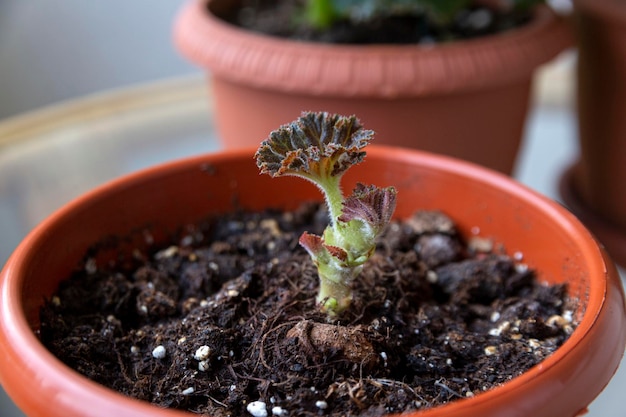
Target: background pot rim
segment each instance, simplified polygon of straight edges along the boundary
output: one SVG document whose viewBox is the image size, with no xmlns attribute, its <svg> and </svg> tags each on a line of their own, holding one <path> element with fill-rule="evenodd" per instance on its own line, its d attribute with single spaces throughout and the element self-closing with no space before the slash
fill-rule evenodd
<svg viewBox="0 0 626 417">
<path fill-rule="evenodd" d="M 183 6 L 176 19 L 173 31 L 174 42 L 181 53 L 194 63 L 209 70 L 215 77 L 261 89 L 271 89 L 287 93 L 314 95 L 332 95 L 342 97 L 376 97 L 393 98 L 444 94 L 488 88 L 522 79 L 530 79 L 535 68 L 551 59 L 573 43 L 573 38 L 566 18 L 558 15 L 546 6 L 539 7 L 532 22 L 524 26 L 498 35 L 434 46 L 406 45 L 334 45 L 321 43 L 293 41 L 243 30 L 208 13 L 208 4 L 217 0 L 190 0 Z"/>
</svg>

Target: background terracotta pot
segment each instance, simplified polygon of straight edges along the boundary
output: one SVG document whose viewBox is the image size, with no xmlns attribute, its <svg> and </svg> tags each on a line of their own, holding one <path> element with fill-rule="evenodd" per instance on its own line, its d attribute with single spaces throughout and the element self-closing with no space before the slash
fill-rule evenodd
<svg viewBox="0 0 626 417">
<path fill-rule="evenodd" d="M 397 216 L 408 216 L 418 209 L 441 209 L 457 221 L 460 231 L 467 236 L 480 229 L 480 235 L 504 244 L 509 252 L 520 252 L 529 266 L 538 270 L 540 279 L 553 283 L 568 282 L 570 295 L 581 300 L 575 317 L 581 322 L 568 341 L 551 356 L 528 372 L 495 389 L 455 403 L 413 415 L 425 417 L 481 416 L 488 417 L 504 416 L 537 417 L 573 416 L 583 411 L 608 382 L 619 364 L 626 342 L 625 308 L 623 290 L 616 270 L 591 235 L 574 216 L 560 206 L 503 176 L 467 163 L 414 151 L 371 146 L 364 163 L 347 172 L 344 187 L 352 187 L 357 179 L 382 186 L 394 184 L 398 189 Z M 38 311 L 44 299 L 49 298 L 61 280 L 65 279 L 94 242 L 111 235 L 127 235 L 141 226 L 148 226 L 157 241 L 182 224 L 232 210 L 235 200 L 238 207 L 255 210 L 270 207 L 292 208 L 304 200 L 321 198 L 316 188 L 296 178 L 273 179 L 259 174 L 252 158 L 253 149 L 202 156 L 155 167 L 107 184 L 69 204 L 46 220 L 27 237 L 8 261 L 0 277 L 0 383 L 28 416 L 67 417 L 124 417 L 172 417 L 186 415 L 125 397 L 88 380 L 64 365 L 45 349 L 34 334 L 39 324 Z M 143 238 L 133 244 L 146 245 Z"/>
<path fill-rule="evenodd" d="M 208 70 L 215 100 L 215 118 L 225 148 L 256 145 L 275 127 L 295 119 L 305 110 L 357 114 L 364 124 L 379 133 L 379 144 L 411 147 L 470 160 L 508 174 L 512 171 L 523 131 L 529 100 L 531 81 L 535 69 L 552 58 L 571 43 L 571 35 L 566 22 L 545 7 L 538 8 L 534 22 L 526 26 L 501 35 L 437 46 L 399 45 L 354 46 L 292 41 L 248 32 L 216 18 L 236 6 L 236 0 L 191 0 L 182 10 L 176 21 L 173 37 L 179 49 L 187 58 Z"/>
<path fill-rule="evenodd" d="M 575 0 L 575 20 L 579 49 L 577 69 L 577 100 L 580 154 L 580 159 L 567 173 L 562 180 L 561 193 L 566 204 L 593 230 L 619 263 L 626 266 L 626 2 L 611 0 Z"/>
</svg>

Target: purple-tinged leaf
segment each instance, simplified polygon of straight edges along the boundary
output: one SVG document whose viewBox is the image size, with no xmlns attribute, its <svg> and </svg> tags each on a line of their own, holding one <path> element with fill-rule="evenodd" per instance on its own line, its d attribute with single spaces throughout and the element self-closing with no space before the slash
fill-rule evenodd
<svg viewBox="0 0 626 417">
<path fill-rule="evenodd" d="M 299 241 L 300 245 L 306 249 L 308 253 L 317 258 L 319 258 L 326 254 L 336 258 L 342 262 L 346 261 L 348 257 L 347 251 L 339 247 L 325 244 L 322 237 L 306 232 L 304 232 L 300 237 Z"/>
<path fill-rule="evenodd" d="M 374 229 L 379 231 L 388 224 L 395 209 L 396 203 L 396 191 L 394 187 L 380 188 L 372 185 L 368 186 L 358 183 L 355 188 L 352 195 L 344 200 L 342 214 L 337 220 L 346 223 L 354 219 L 359 219 L 367 223 Z"/>
<path fill-rule="evenodd" d="M 299 241 L 300 245 L 306 249 L 308 253 L 314 256 L 318 256 L 322 254 L 324 250 L 324 246 L 323 239 L 319 236 L 305 232 L 300 236 Z"/>
<path fill-rule="evenodd" d="M 327 245 L 325 244 L 324 246 L 328 253 L 335 258 L 336 258 L 342 262 L 344 262 L 348 259 L 348 255 L 346 251 L 343 249 L 337 246 Z"/>
</svg>

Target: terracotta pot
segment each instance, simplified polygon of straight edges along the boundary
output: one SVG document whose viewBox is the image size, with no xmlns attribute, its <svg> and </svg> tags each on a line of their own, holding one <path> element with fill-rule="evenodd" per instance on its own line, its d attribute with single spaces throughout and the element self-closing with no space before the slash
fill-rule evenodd
<svg viewBox="0 0 626 417">
<path fill-rule="evenodd" d="M 564 201 L 583 218 L 595 218 L 589 225 L 620 264 L 626 265 L 626 2 L 613 0 L 575 0 L 575 18 L 579 49 L 577 69 L 577 100 L 580 152 L 580 158 L 564 179 L 562 188 Z"/>
<path fill-rule="evenodd" d="M 292 41 L 253 33 L 236 27 L 217 17 L 236 6 L 235 0 L 192 0 L 182 10 L 176 21 L 174 32 L 175 43 L 187 58 L 208 70 L 214 99 L 216 123 L 224 148 L 256 145 L 274 128 L 297 118 L 302 111 L 326 111 L 342 114 L 357 114 L 364 124 L 379 133 L 377 143 L 416 148 L 469 160 L 508 174 L 513 169 L 525 122 L 533 73 L 538 66 L 548 61 L 571 43 L 569 26 L 546 7 L 539 8 L 533 21 L 525 27 L 492 37 L 437 46 L 398 45 L 354 46 Z"/>
<path fill-rule="evenodd" d="M 398 189 L 397 216 L 408 216 L 418 209 L 442 209 L 456 221 L 462 234 L 469 235 L 480 228 L 480 235 L 504 244 L 509 252 L 521 252 L 530 267 L 537 269 L 540 279 L 551 283 L 568 282 L 570 295 L 580 300 L 576 316 L 580 324 L 563 346 L 539 365 L 497 388 L 454 403 L 411 415 L 425 417 L 479 416 L 490 417 L 512 416 L 537 417 L 572 416 L 580 414 L 608 382 L 621 360 L 626 342 L 626 314 L 623 290 L 616 269 L 591 235 L 574 216 L 560 206 L 502 175 L 467 163 L 415 151 L 371 146 L 365 162 L 346 173 L 344 187 L 352 187 L 357 179 L 382 186 L 394 184 Z M 39 325 L 38 312 L 45 298 L 49 298 L 61 280 L 65 279 L 92 244 L 106 236 L 128 234 L 139 227 L 148 225 L 157 240 L 184 223 L 232 210 L 234 204 L 252 210 L 274 207 L 292 208 L 304 200 L 321 198 L 314 186 L 295 178 L 274 179 L 259 175 L 252 157 L 253 149 L 247 149 L 203 156 L 155 167 L 107 184 L 67 205 L 36 228 L 15 251 L 2 272 L 0 286 L 0 383 L 28 416 L 67 417 L 175 417 L 189 414 L 158 408 L 147 403 L 129 398 L 92 382 L 64 365 L 43 347 L 35 333 Z"/>
</svg>

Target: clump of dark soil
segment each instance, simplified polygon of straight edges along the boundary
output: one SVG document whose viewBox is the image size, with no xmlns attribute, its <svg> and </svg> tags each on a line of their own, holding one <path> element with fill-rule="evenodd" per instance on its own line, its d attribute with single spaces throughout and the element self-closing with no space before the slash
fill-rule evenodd
<svg viewBox="0 0 626 417">
<path fill-rule="evenodd" d="M 522 26 L 531 20 L 531 13 L 526 11 L 502 10 L 477 2 L 461 12 L 450 22 L 446 23 L 435 21 L 425 14 L 380 14 L 371 19 L 353 20 L 344 19 L 323 30 L 316 30 L 306 25 L 298 16 L 301 12 L 302 0 L 242 0 L 241 6 L 219 16 L 232 23 L 246 29 L 274 36 L 307 41 L 346 44 L 429 44 L 464 39 L 471 39 L 503 32 Z"/>
<path fill-rule="evenodd" d="M 312 203 L 294 212 L 242 213 L 187 229 L 167 247 L 156 248 L 149 254 L 136 253 L 101 267 L 89 256 L 82 269 L 61 285 L 58 293 L 42 308 L 40 337 L 45 345 L 66 364 L 91 379 L 120 392 L 159 405 L 215 416 L 252 416 L 255 408 L 275 416 L 370 416 L 427 408 L 470 397 L 510 380 L 546 358 L 565 341 L 572 330 L 572 304 L 563 285 L 549 286 L 537 282 L 532 271 L 484 239 L 462 240 L 450 219 L 438 212 L 421 212 L 403 222 L 392 222 L 355 285 L 355 299 L 349 311 L 332 321 L 320 312 L 314 301 L 318 284 L 315 267 L 296 241 L 304 230 L 320 234 L 326 223 L 326 211 Z"/>
</svg>

